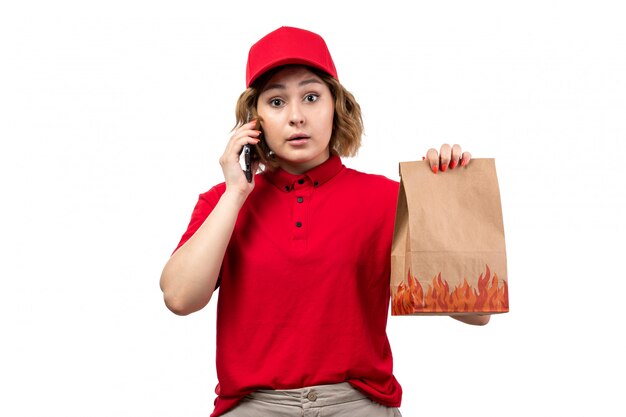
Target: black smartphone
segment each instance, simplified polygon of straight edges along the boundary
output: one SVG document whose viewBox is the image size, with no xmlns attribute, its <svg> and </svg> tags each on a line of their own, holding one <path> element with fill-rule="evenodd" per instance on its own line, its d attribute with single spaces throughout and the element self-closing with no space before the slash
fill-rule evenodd
<svg viewBox="0 0 626 417">
<path fill-rule="evenodd" d="M 252 170 L 252 156 L 251 154 L 252 150 L 250 144 L 246 144 L 243 146 L 244 162 L 245 168 L 244 170 L 247 181 L 251 184 L 253 175 Z M 249 112 L 247 116 L 247 121 L 246 123 L 250 122 L 252 116 Z"/>
<path fill-rule="evenodd" d="M 245 144 L 243 148 L 244 158 L 245 170 L 244 170 L 246 178 L 249 183 L 252 182 L 252 172 L 251 151 L 251 145 L 247 144 Z"/>
</svg>

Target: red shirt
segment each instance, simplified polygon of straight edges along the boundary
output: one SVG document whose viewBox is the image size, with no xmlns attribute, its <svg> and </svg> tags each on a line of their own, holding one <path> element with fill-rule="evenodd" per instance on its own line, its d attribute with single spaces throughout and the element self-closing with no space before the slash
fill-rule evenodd
<svg viewBox="0 0 626 417">
<path fill-rule="evenodd" d="M 235 406 L 247 394 L 258 389 L 289 389 L 315 385 L 347 382 L 375 401 L 389 407 L 400 407 L 402 390 L 392 371 L 392 354 L 386 332 L 390 295 L 390 255 L 399 183 L 382 176 L 362 173 L 345 167 L 338 156 L 331 156 L 327 161 L 302 175 L 292 175 L 281 169 L 256 175 L 254 188 L 240 211 L 222 266 L 217 311 L 216 362 L 218 381 L 213 417 L 221 415 Z M 188 228 L 177 248 L 187 241 L 205 220 L 226 189 L 223 183 L 200 195 Z"/>
</svg>

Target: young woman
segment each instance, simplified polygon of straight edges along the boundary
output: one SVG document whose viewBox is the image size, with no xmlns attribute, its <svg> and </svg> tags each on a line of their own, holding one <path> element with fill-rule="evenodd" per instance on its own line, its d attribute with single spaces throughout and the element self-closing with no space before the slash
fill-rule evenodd
<svg viewBox="0 0 626 417">
<path fill-rule="evenodd" d="M 217 312 L 217 396 L 213 416 L 398 416 L 402 390 L 392 371 L 392 356 L 386 332 L 389 298 L 390 253 L 399 183 L 382 176 L 362 173 L 345 167 L 339 157 L 354 155 L 359 147 L 363 129 L 359 104 L 341 84 L 325 41 L 317 34 L 297 28 L 282 27 L 262 38 L 250 49 L 246 77 L 247 87 L 237 103 L 237 125 L 220 160 L 225 181 L 200 195 L 188 228 L 162 272 L 161 285 L 167 307 L 179 316 L 203 309 L 219 285 Z M 430 148 L 427 155 L 434 173 L 467 165 L 472 157 L 458 146 L 443 145 L 440 152 Z M 248 182 L 239 161 L 244 144 L 254 147 L 254 170 L 263 169 Z M 461 316 L 457 319 L 472 324 L 485 324 L 490 316 Z"/>
</svg>

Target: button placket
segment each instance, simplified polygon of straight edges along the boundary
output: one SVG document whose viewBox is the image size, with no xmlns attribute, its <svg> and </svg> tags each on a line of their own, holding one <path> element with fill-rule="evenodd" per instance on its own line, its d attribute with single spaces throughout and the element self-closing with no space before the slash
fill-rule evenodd
<svg viewBox="0 0 626 417">
<path fill-rule="evenodd" d="M 294 231 L 293 239 L 302 241 L 307 239 L 308 231 L 308 207 L 309 197 L 313 189 L 311 186 L 311 181 L 307 178 L 301 178 L 296 180 L 293 187 L 293 196 L 291 197 L 294 205 L 293 210 L 292 227 Z"/>
</svg>

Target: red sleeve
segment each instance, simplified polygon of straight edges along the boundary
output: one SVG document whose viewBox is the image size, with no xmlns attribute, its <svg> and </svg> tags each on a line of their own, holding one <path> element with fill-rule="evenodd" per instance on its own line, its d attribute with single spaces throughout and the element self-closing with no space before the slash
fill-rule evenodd
<svg viewBox="0 0 626 417">
<path fill-rule="evenodd" d="M 205 193 L 200 194 L 198 200 L 192 213 L 190 221 L 187 229 L 180 241 L 172 253 L 176 252 L 199 228 L 204 222 L 217 204 L 221 196 L 225 190 L 225 184 L 220 184 L 215 186 Z"/>
</svg>

